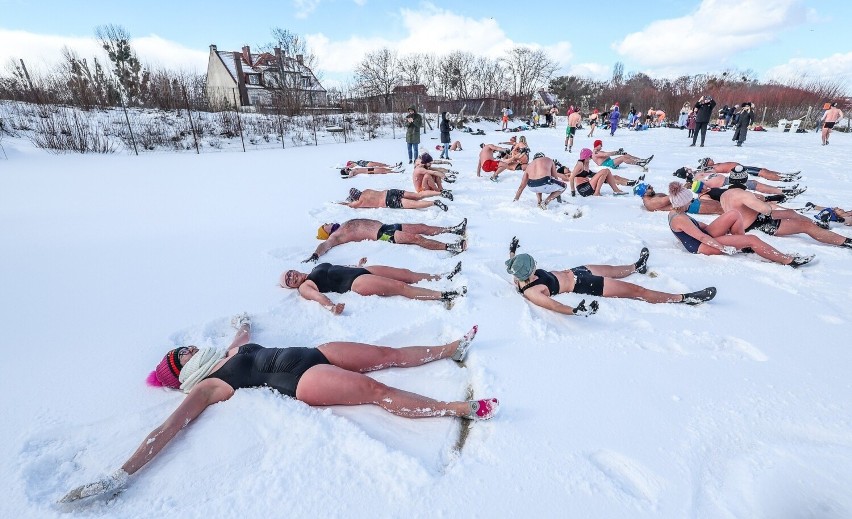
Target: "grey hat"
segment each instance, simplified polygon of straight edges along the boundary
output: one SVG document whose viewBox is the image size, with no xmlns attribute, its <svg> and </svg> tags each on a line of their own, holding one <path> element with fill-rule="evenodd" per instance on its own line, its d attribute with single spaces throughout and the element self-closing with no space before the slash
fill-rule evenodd
<svg viewBox="0 0 852 519">
<path fill-rule="evenodd" d="M 536 261 L 528 254 L 523 253 L 515 256 L 505 262 L 507 268 L 507 272 L 511 274 L 515 277 L 521 280 L 527 280 L 532 276 L 536 268 Z"/>
<path fill-rule="evenodd" d="M 733 183 L 742 183 L 747 181 L 748 177 L 748 173 L 742 165 L 738 164 L 732 169 L 729 175 L 729 181 Z"/>
</svg>

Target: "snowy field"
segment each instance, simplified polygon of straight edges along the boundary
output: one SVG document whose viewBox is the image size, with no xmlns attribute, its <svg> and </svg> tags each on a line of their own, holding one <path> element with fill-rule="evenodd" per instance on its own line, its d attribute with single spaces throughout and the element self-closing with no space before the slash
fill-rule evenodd
<svg viewBox="0 0 852 519">
<path fill-rule="evenodd" d="M 5 487 L 0 517 L 41 518 L 63 515 L 53 503 L 71 488 L 117 468 L 181 401 L 182 394 L 145 386 L 144 379 L 168 349 L 187 344 L 224 347 L 230 340 L 229 316 L 245 310 L 254 318 L 255 341 L 266 346 L 312 346 L 331 340 L 357 340 L 390 345 L 435 344 L 458 338 L 476 323 L 480 330 L 464 369 L 446 359 L 425 367 L 379 373 L 381 381 L 443 399 L 462 399 L 469 385 L 478 397 L 497 396 L 503 405 L 496 419 L 474 424 L 460 453 L 456 449 L 461 422 L 447 417 L 408 421 L 369 407 L 318 409 L 261 389 L 240 391 L 230 400 L 209 409 L 132 480 L 117 498 L 73 513 L 75 517 L 344 517 L 847 518 L 852 516 L 852 349 L 852 251 L 820 244 L 806 237 L 760 237 L 783 251 L 817 255 L 815 263 L 796 271 L 752 256 L 708 257 L 687 254 L 666 227 L 666 213 L 647 213 L 637 197 L 570 198 L 542 212 L 529 191 L 512 204 L 520 174 L 506 173 L 498 184 L 473 176 L 480 142 L 496 143 L 509 137 L 485 122 L 486 137 L 454 133 L 466 150 L 451 153 L 459 176 L 449 210 L 356 210 L 334 204 L 352 188 L 411 188 L 410 173 L 341 179 L 333 166 L 350 158 L 396 162 L 406 158 L 402 139 L 237 153 L 52 156 L 17 138 L 2 140 L 9 160 L 0 160 L 0 211 L 3 339 L 0 475 Z M 468 216 L 470 249 L 459 256 L 379 241 L 338 246 L 322 259 L 352 265 L 365 255 L 371 262 L 439 273 L 464 260 L 460 281 L 423 284 L 443 289 L 463 283 L 471 290 L 450 312 L 437 302 L 331 294 L 347 308 L 341 317 L 276 286 L 279 272 L 295 267 L 315 249 L 317 225 L 357 217 L 451 225 Z M 622 129 L 613 138 L 598 130 L 607 151 L 623 147 L 637 156 L 655 155 L 647 179 L 662 192 L 677 168 L 705 156 L 784 171 L 802 170 L 808 191 L 790 204 L 852 205 L 851 136 L 835 133 L 825 148 L 815 133 L 750 132 L 744 148 L 734 148 L 730 133 L 708 133 L 706 148 L 689 148 L 685 131 L 669 129 L 629 132 Z M 515 292 L 503 264 L 513 234 L 544 269 L 565 269 L 588 263 L 626 264 L 635 261 L 642 246 L 650 247 L 650 275 L 633 275 L 626 280 L 663 291 L 686 292 L 716 285 L 717 299 L 697 307 L 601 298 L 599 313 L 589 318 L 562 316 L 530 305 Z M 531 146 L 571 166 L 590 141 L 582 130 L 571 155 L 563 151 L 564 125 L 525 132 Z M 556 298 L 573 307 L 582 297 L 567 293 Z M 423 143 L 433 150 L 438 132 L 430 132 Z M 833 224 L 838 232 L 852 237 L 852 228 Z M 629 167 L 621 174 L 635 179 L 639 168 Z"/>
</svg>

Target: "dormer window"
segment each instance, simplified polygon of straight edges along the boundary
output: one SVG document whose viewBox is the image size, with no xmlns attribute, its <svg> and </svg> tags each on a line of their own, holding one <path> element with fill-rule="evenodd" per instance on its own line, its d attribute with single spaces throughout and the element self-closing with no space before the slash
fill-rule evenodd
<svg viewBox="0 0 852 519">
<path fill-rule="evenodd" d="M 247 74 L 247 83 L 251 85 L 254 85 L 259 86 L 261 83 L 259 74 Z"/>
</svg>

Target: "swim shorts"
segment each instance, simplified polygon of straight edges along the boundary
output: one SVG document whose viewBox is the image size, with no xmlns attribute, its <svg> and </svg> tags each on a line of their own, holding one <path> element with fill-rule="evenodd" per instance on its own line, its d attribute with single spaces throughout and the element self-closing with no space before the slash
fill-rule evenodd
<svg viewBox="0 0 852 519">
<path fill-rule="evenodd" d="M 393 189 L 387 190 L 385 203 L 387 208 L 401 209 L 403 208 L 402 203 L 404 192 L 403 190 Z"/>
<path fill-rule="evenodd" d="M 383 224 L 379 229 L 377 235 L 377 240 L 387 241 L 391 243 L 395 243 L 394 237 L 395 231 L 402 231 L 402 224 Z"/>
<path fill-rule="evenodd" d="M 575 277 L 575 282 L 573 292 L 575 293 L 592 296 L 602 296 L 604 287 L 604 277 L 593 275 L 586 266 L 581 266 L 570 269 Z"/>
</svg>

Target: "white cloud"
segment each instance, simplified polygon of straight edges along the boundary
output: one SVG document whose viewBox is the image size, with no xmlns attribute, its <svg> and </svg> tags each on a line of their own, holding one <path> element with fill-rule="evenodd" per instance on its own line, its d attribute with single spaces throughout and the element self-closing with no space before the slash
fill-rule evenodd
<svg viewBox="0 0 852 519">
<path fill-rule="evenodd" d="M 320 0 L 293 0 L 292 3 L 296 10 L 295 17 L 299 19 L 303 19 L 307 17 L 317 8 L 320 3 Z"/>
<path fill-rule="evenodd" d="M 642 66 L 662 68 L 703 65 L 717 65 L 739 52 L 772 41 L 781 35 L 784 28 L 802 23 L 807 19 L 808 11 L 803 5 L 803 0 L 703 0 L 697 10 L 692 14 L 679 18 L 655 21 L 639 32 L 629 34 L 621 41 L 613 44 L 613 49 L 621 55 Z"/>
<path fill-rule="evenodd" d="M 0 65 L 4 66 L 12 60 L 23 59 L 31 73 L 37 74 L 52 68 L 62 61 L 62 48 L 67 46 L 82 58 L 90 59 L 95 56 L 103 63 L 107 63 L 107 57 L 94 37 L 81 37 L 38 34 L 22 31 L 15 31 L 0 29 Z M 206 73 L 208 51 L 187 48 L 154 35 L 132 39 L 132 44 L 140 60 L 145 64 L 155 68 L 161 67 Z"/>
<path fill-rule="evenodd" d="M 840 82 L 847 86 L 852 80 L 852 52 L 838 53 L 825 58 L 794 58 L 783 64 L 771 68 L 765 73 L 766 78 L 782 81 L 793 79 L 815 79 Z"/>
</svg>

